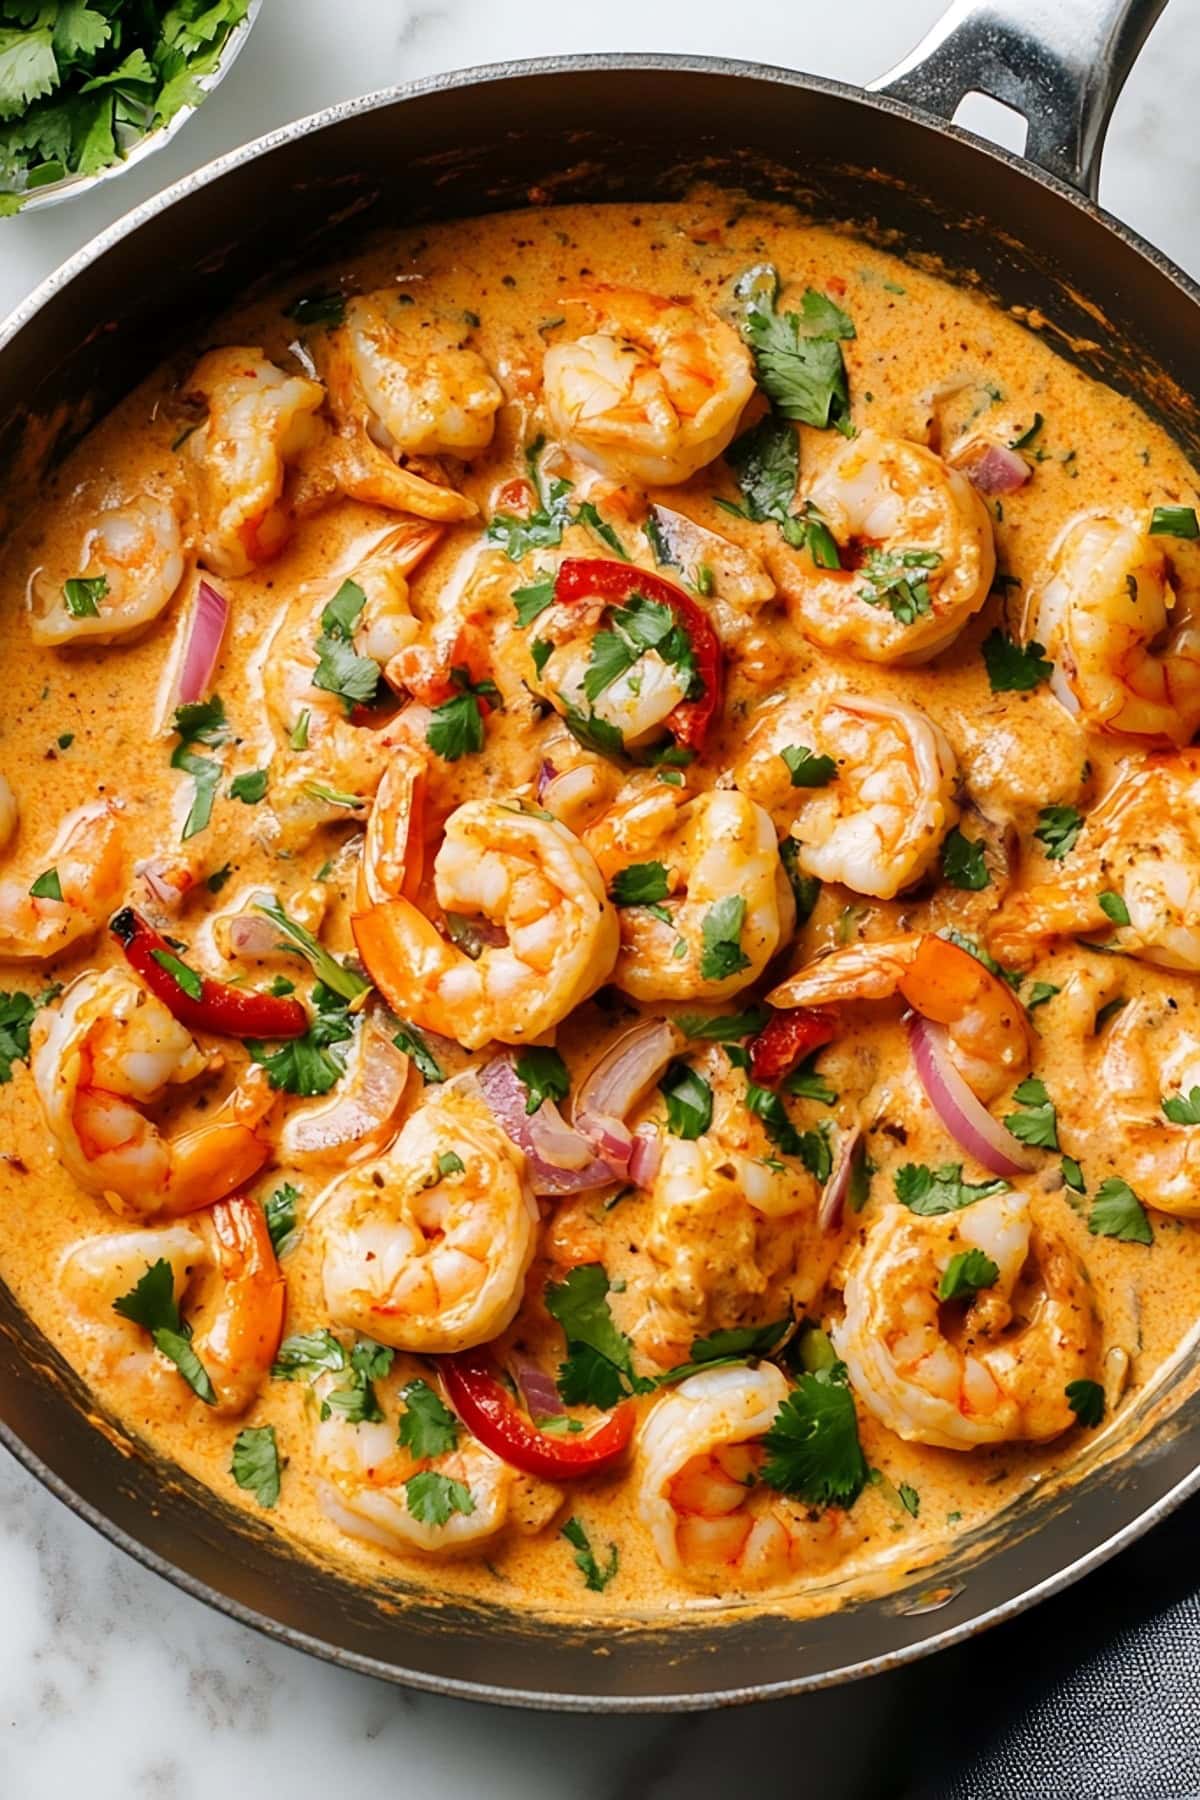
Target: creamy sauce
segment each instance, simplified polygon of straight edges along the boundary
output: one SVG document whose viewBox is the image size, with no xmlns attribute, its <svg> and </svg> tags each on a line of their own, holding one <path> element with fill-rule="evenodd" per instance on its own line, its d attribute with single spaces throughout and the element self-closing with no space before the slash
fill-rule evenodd
<svg viewBox="0 0 1200 1800">
<path fill-rule="evenodd" d="M 1175 447 L 1131 402 L 1089 381 L 1030 332 L 967 291 L 789 213 L 705 193 L 686 205 L 532 211 L 409 232 L 311 287 L 396 291 L 482 357 L 504 391 L 492 444 L 451 473 L 480 516 L 451 525 L 410 577 L 410 607 L 425 629 L 469 593 L 485 667 L 504 707 L 487 712 L 484 748 L 453 762 L 429 757 L 426 831 L 469 798 L 536 799 L 543 760 L 561 770 L 588 760 L 530 690 L 538 681 L 510 596 L 563 556 L 612 556 L 585 526 L 518 563 L 482 540 L 501 485 L 524 476 L 523 448 L 549 429 L 539 390 L 545 350 L 571 337 L 563 303 L 593 280 L 689 297 L 728 316 L 735 276 L 766 257 L 781 270 L 788 307 L 808 288 L 835 297 L 856 328 L 843 345 L 854 425 L 951 453 L 971 431 L 1008 443 L 1044 421 L 1027 446 L 1033 479 L 986 505 L 999 569 L 1008 580 L 931 662 L 913 668 L 870 662 L 813 642 L 778 598 L 742 615 L 727 644 L 724 712 L 685 779 L 689 795 L 729 787 L 757 721 L 781 693 L 903 699 L 943 731 L 957 762 L 962 835 L 986 848 L 989 885 L 972 892 L 929 874 L 895 898 L 870 897 L 831 880 L 766 979 L 721 1006 L 740 1009 L 823 950 L 952 927 L 983 943 L 1011 888 L 1055 880 L 1071 861 L 1048 861 L 1032 835 L 1043 807 L 1094 808 L 1124 765 L 1156 746 L 1081 724 L 1043 681 L 1029 691 L 992 691 L 980 646 L 998 627 L 1019 636 L 1023 608 L 1067 523 L 1089 513 L 1148 523 L 1154 507 L 1195 505 L 1196 477 Z M 350 807 L 296 842 L 271 834 L 268 815 L 289 747 L 272 725 L 265 690 L 275 632 L 296 616 L 315 640 L 321 608 L 397 517 L 343 496 L 318 507 L 302 494 L 288 543 L 246 575 L 210 574 L 232 612 L 211 689 L 225 702 L 229 740 L 195 752 L 222 765 L 211 823 L 182 846 L 194 884 L 180 909 L 159 913 L 137 865 L 178 853 L 193 777 L 172 765 L 171 715 L 195 578 L 137 641 L 87 648 L 30 647 L 25 590 L 35 568 L 50 592 L 83 570 L 79 546 L 99 512 L 147 493 L 187 508 L 187 545 L 198 542 L 185 431 L 199 423 L 184 361 L 153 374 L 69 459 L 4 553 L 0 762 L 20 805 L 20 831 L 6 858 L 23 889 L 52 862 L 46 847 L 71 809 L 100 800 L 120 802 L 121 896 L 161 923 L 190 966 L 262 987 L 282 971 L 307 995 L 304 962 L 237 963 L 212 919 L 240 914 L 265 889 L 299 917 L 298 895 L 324 887 L 323 943 L 349 955 L 365 806 Z M 307 1381 L 266 1380 L 243 1416 L 214 1416 L 169 1369 L 148 1406 L 106 1357 L 94 1320 L 62 1289 L 60 1261 L 80 1241 L 131 1228 L 63 1167 L 24 1060 L 0 1092 L 1 1273 L 29 1314 L 93 1384 L 100 1404 L 231 1503 L 257 1504 L 229 1475 L 234 1439 L 246 1427 L 274 1426 L 285 1467 L 272 1521 L 311 1553 L 339 1558 L 361 1579 L 385 1573 L 451 1593 L 549 1609 L 623 1615 L 785 1593 L 815 1608 L 829 1580 L 881 1583 L 932 1557 L 1077 1457 L 1086 1434 L 1072 1425 L 1046 1443 L 1003 1442 L 960 1451 L 903 1441 L 857 1397 L 862 1450 L 875 1478 L 847 1512 L 792 1511 L 805 1545 L 787 1581 L 759 1590 L 732 1567 L 691 1581 L 664 1567 L 637 1509 L 638 1468 L 514 1500 L 509 1526 L 472 1557 L 422 1557 L 351 1537 L 327 1517 L 313 1449 L 318 1407 Z M 817 1225 L 815 1184 L 786 1216 L 754 1215 L 736 1194 L 689 1225 L 665 1214 L 658 1190 L 622 1192 L 622 1183 L 556 1202 L 545 1198 L 523 1304 L 500 1344 L 552 1372 L 564 1351 L 542 1295 L 575 1265 L 604 1264 L 613 1316 L 647 1374 L 688 1358 L 691 1336 L 796 1315 L 838 1332 L 846 1270 L 895 1199 L 897 1169 L 965 1162 L 968 1182 L 989 1178 L 951 1137 L 915 1080 L 900 998 L 843 1003 L 838 1036 L 818 1060 L 835 1100 L 788 1099 L 799 1131 L 829 1129 L 835 1149 L 861 1123 L 873 1172 L 867 1204 L 832 1231 Z M 1200 1303 L 1200 1241 L 1190 1220 L 1152 1209 L 1152 1247 L 1089 1231 L 1090 1210 L 1106 1177 L 1138 1182 L 1112 1131 L 1105 1046 L 1136 1004 L 1164 1049 L 1200 1031 L 1194 977 L 1135 956 L 1106 956 L 1069 932 L 1040 947 L 1020 992 L 1048 982 L 1057 992 L 1032 1011 L 1032 1066 L 1056 1106 L 1058 1146 L 1082 1166 L 1086 1196 L 1063 1184 L 1061 1154 L 1042 1148 L 1016 1183 L 1084 1269 L 1096 1318 L 1088 1375 L 1108 1390 L 1107 1424 L 1179 1351 Z M 262 1202 L 290 1181 L 300 1192 L 298 1238 L 283 1254 L 288 1335 L 327 1327 L 320 1225 L 304 1222 L 339 1168 L 289 1165 L 279 1148 L 246 1190 Z M 733 516 L 714 500 L 741 498 L 721 458 L 654 498 L 757 556 L 786 593 L 805 578 L 774 525 Z M 326 330 L 285 317 L 290 290 L 221 322 L 209 343 L 255 345 L 288 374 L 298 374 L 297 342 L 323 367 Z M 636 1016 L 634 1003 L 607 986 L 551 1033 L 575 1080 Z M 11 964 L 3 986 L 35 996 L 92 968 L 124 966 L 120 948 L 103 929 L 43 964 Z M 245 1058 L 238 1041 L 200 1036 L 228 1058 L 215 1082 L 187 1083 L 156 1117 L 165 1133 L 204 1122 Z M 601 516 L 647 567 L 641 493 L 630 481 L 594 490 Z M 558 1528 L 575 1515 L 602 1563 L 615 1543 L 619 1570 L 602 1593 L 589 1591 Z M 836 432 L 800 428 L 800 496 L 807 494 L 845 442 Z M 693 1042 L 692 1062 L 737 1111 L 744 1080 L 719 1047 Z M 700 1300 L 689 1314 L 662 1302 L 690 1228 Z M 394 1426 L 400 1387 L 435 1375 L 430 1361 L 400 1353 L 377 1387 Z M 272 765 L 272 789 L 256 804 L 228 797 L 233 777 Z M 785 782 L 766 804 L 783 835 L 802 793 Z M 1162 539 L 1182 590 L 1194 575 L 1186 542 Z M 438 1094 L 411 1071 L 401 1117 Z M 436 1042 L 448 1074 L 488 1059 Z M 653 1087 L 632 1121 L 665 1122 L 663 1099 Z M 750 1155 L 774 1158 L 759 1121 L 748 1122 Z M 184 1307 L 201 1337 L 212 1286 Z M 1018 1110 L 1009 1085 L 988 1103 L 996 1120 Z M 641 1007 L 656 1018 L 697 1008 L 683 1001 Z M 283 1094 L 270 1129 L 304 1105 Z"/>
</svg>

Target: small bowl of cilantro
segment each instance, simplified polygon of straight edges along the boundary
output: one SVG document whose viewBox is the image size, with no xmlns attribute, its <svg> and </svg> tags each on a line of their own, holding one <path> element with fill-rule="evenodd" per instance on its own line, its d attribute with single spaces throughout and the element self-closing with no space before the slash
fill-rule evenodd
<svg viewBox="0 0 1200 1800">
<path fill-rule="evenodd" d="M 166 143 L 211 92 L 240 52 L 262 0 L 176 0 L 173 5 L 133 0 L 0 0 L 0 218 L 67 199 L 121 172 Z"/>
</svg>

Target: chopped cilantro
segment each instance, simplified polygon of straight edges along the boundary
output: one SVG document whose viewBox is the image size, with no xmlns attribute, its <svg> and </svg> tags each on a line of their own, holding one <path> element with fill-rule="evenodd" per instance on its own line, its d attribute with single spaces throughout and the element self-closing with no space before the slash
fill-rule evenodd
<svg viewBox="0 0 1200 1800">
<path fill-rule="evenodd" d="M 839 339 L 854 337 L 854 324 L 836 304 L 810 287 L 803 296 L 800 312 L 777 313 L 776 306 L 780 285 L 777 271 L 767 263 L 747 270 L 736 282 L 734 293 L 742 308 L 741 329 L 755 356 L 758 383 L 777 411 L 789 419 L 823 429 L 832 426 L 849 432 L 849 390 Z"/>
<path fill-rule="evenodd" d="M 1086 1186 L 1081 1167 L 1076 1159 L 1067 1155 L 1063 1155 L 1061 1161 L 1061 1168 L 1065 1185 L 1075 1192 L 1082 1194 L 1086 1192 Z"/>
<path fill-rule="evenodd" d="M 37 1009 L 37 1003 L 23 992 L 0 992 L 0 1085 L 11 1081 L 13 1063 L 27 1061 L 30 1051 L 30 1028 Z"/>
<path fill-rule="evenodd" d="M 277 899 L 255 902 L 256 909 L 272 920 L 285 938 L 282 948 L 298 950 L 309 963 L 320 983 L 349 1004 L 372 985 L 355 971 L 342 963 L 321 945 L 312 933 L 288 916 Z"/>
<path fill-rule="evenodd" d="M 1044 423 L 1043 414 L 1035 411 L 1032 423 L 1027 429 L 1010 442 L 1009 447 L 1014 450 L 1019 450 L 1029 447 L 1035 440 L 1042 430 Z"/>
<path fill-rule="evenodd" d="M 614 527 L 602 518 L 594 504 L 588 500 L 579 504 L 575 513 L 575 522 L 587 528 L 621 561 L 628 562 L 632 560 Z"/>
<path fill-rule="evenodd" d="M 410 1057 L 426 1084 L 442 1083 L 446 1078 L 445 1074 L 422 1034 L 412 1024 L 402 1023 L 393 1040 L 397 1048 Z"/>
<path fill-rule="evenodd" d="M 558 697 L 563 709 L 564 723 L 575 738 L 584 747 L 610 759 L 623 756 L 625 752 L 624 739 L 619 729 L 593 712 L 586 714 L 560 693 Z"/>
<path fill-rule="evenodd" d="M 298 1220 L 297 1203 L 301 1197 L 300 1190 L 290 1183 L 285 1182 L 270 1195 L 263 1208 L 269 1235 L 277 1257 L 285 1254 L 295 1245 Z"/>
<path fill-rule="evenodd" d="M 239 800 L 248 805 L 258 804 L 265 797 L 269 783 L 269 774 L 266 768 L 241 773 L 232 780 L 229 790 L 230 797 Z"/>
<path fill-rule="evenodd" d="M 379 665 L 371 658 L 359 656 L 353 647 L 353 634 L 367 601 L 362 588 L 352 580 L 346 580 L 323 610 L 321 617 L 322 631 L 315 644 L 318 659 L 311 685 L 340 697 L 348 717 L 357 705 L 370 705 L 376 698 L 380 675 Z"/>
<path fill-rule="evenodd" d="M 1195 539 L 1200 536 L 1200 525 L 1195 508 L 1180 506 L 1160 506 L 1153 510 L 1149 531 L 1151 535 L 1165 535 L 1183 539 Z"/>
<path fill-rule="evenodd" d="M 281 1481 L 281 1468 L 274 1425 L 244 1428 L 238 1432 L 233 1444 L 230 1473 L 238 1486 L 252 1493 L 262 1508 L 273 1508 L 279 1500 Z"/>
<path fill-rule="evenodd" d="M 1055 1150 L 1059 1148 L 1055 1107 L 1049 1096 L 1044 1084 L 1038 1077 L 1030 1076 L 1023 1080 L 1014 1091 L 1014 1099 L 1023 1110 L 1005 1116 L 1004 1125 L 1021 1142 L 1034 1147 Z"/>
<path fill-rule="evenodd" d="M 171 766 L 191 775 L 194 780 L 193 798 L 181 834 L 185 841 L 206 828 L 211 818 L 212 807 L 221 773 L 221 765 L 212 759 L 195 755 L 193 746 L 198 743 L 214 747 L 224 743 L 229 733 L 223 701 L 215 694 L 209 700 L 181 705 L 175 711 L 173 725 L 181 740 L 171 756 Z"/>
<path fill-rule="evenodd" d="M 1128 926 L 1131 921 L 1127 905 L 1123 897 L 1113 890 L 1105 890 L 1098 895 L 1098 904 L 1106 916 L 1118 927 Z"/>
<path fill-rule="evenodd" d="M 722 981 L 751 966 L 751 960 L 741 948 L 740 940 L 747 904 L 744 895 L 726 895 L 707 910 L 701 925 L 702 951 L 700 969 L 701 978 L 706 981 Z"/>
<path fill-rule="evenodd" d="M 791 887 L 796 908 L 796 923 L 798 928 L 806 923 L 811 916 L 820 895 L 821 885 L 819 878 L 806 872 L 800 868 L 798 860 L 801 846 L 797 840 L 789 836 L 782 840 L 779 847 L 779 855 Z"/>
<path fill-rule="evenodd" d="M 823 1075 L 818 1072 L 815 1065 L 823 1050 L 818 1049 L 802 1060 L 782 1084 L 784 1092 L 795 1097 L 812 1100 L 830 1106 L 837 1102 L 838 1095 Z"/>
<path fill-rule="evenodd" d="M 114 1312 L 148 1331 L 158 1351 L 174 1364 L 185 1381 L 206 1405 L 215 1405 L 217 1397 L 212 1381 L 191 1344 L 191 1327 L 182 1319 L 175 1293 L 175 1274 L 167 1258 L 160 1258 L 148 1266 L 131 1291 L 112 1302 Z"/>
<path fill-rule="evenodd" d="M 537 1113 L 545 1101 L 559 1102 L 567 1096 L 570 1086 L 569 1073 L 559 1052 L 552 1047 L 530 1046 L 521 1051 L 515 1062 L 515 1072 L 527 1091 L 525 1107 L 526 1114 L 531 1116 Z"/>
<path fill-rule="evenodd" d="M 1033 983 L 1025 1000 L 1026 1011 L 1031 1011 L 1057 995 L 1061 991 L 1058 986 L 1043 980 L 1038 980 Z"/>
<path fill-rule="evenodd" d="M 572 1516 L 566 1520 L 561 1529 L 561 1534 L 573 1548 L 575 1565 L 584 1577 L 585 1585 L 591 1591 L 602 1592 L 617 1573 L 619 1560 L 618 1547 L 610 1542 L 607 1562 L 602 1566 L 598 1563 L 585 1529 L 576 1517 Z"/>
<path fill-rule="evenodd" d="M 109 595 L 109 584 L 107 578 L 103 575 L 95 578 L 73 578 L 66 581 L 63 588 L 64 604 L 69 615 L 75 618 L 99 617 L 98 602 Z"/>
<path fill-rule="evenodd" d="M 610 1288 L 609 1278 L 600 1263 L 574 1266 L 562 1283 L 546 1287 L 545 1307 L 565 1332 L 568 1356 L 558 1370 L 557 1384 L 565 1404 L 588 1404 L 607 1410 L 628 1394 L 651 1391 L 655 1383 L 634 1374 L 631 1341 L 620 1331 L 612 1317 L 607 1298 Z"/>
<path fill-rule="evenodd" d="M 991 1195 L 1009 1191 L 1009 1184 L 999 1177 L 976 1185 L 962 1180 L 962 1163 L 944 1165 L 933 1171 L 927 1165 L 907 1164 L 896 1171 L 893 1179 L 897 1199 L 918 1216 L 934 1216 L 959 1210 Z"/>
<path fill-rule="evenodd" d="M 37 877 L 29 889 L 30 896 L 39 899 L 47 899 L 61 903 L 63 899 L 61 882 L 57 868 L 50 868 Z"/>
<path fill-rule="evenodd" d="M 936 1296 L 942 1301 L 952 1301 L 968 1297 L 983 1289 L 993 1286 L 1000 1276 L 997 1264 L 978 1248 L 952 1255 L 939 1283 Z"/>
<path fill-rule="evenodd" d="M 992 692 L 1033 690 L 1053 674 L 1053 664 L 1045 658 L 1044 647 L 1035 641 L 1022 647 L 1000 629 L 994 629 L 983 642 L 982 651 Z"/>
<path fill-rule="evenodd" d="M 908 626 L 932 610 L 932 599 L 925 574 L 940 566 L 942 558 L 937 552 L 918 549 L 891 551 L 872 548 L 867 551 L 864 566 L 867 586 L 858 590 L 858 598 L 874 607 L 885 606 L 899 623 Z"/>
<path fill-rule="evenodd" d="M 1068 1404 L 1079 1425 L 1089 1428 L 1095 1428 L 1102 1422 L 1105 1411 L 1105 1397 L 1103 1388 L 1093 1380 L 1079 1379 L 1066 1384 L 1065 1394 Z"/>
<path fill-rule="evenodd" d="M 711 1086 L 686 1061 L 674 1061 L 669 1065 L 658 1086 L 666 1101 L 668 1130 L 682 1139 L 696 1139 L 708 1130 L 712 1120 L 713 1098 Z"/>
<path fill-rule="evenodd" d="M 795 1387 L 781 1405 L 763 1441 L 768 1457 L 761 1470 L 762 1481 L 810 1505 L 852 1505 L 861 1492 L 869 1474 L 859 1439 L 856 1413 L 844 1366 L 838 1362 L 826 1369 L 800 1373 Z"/>
<path fill-rule="evenodd" d="M 1038 822 L 1033 835 L 1043 845 L 1046 856 L 1052 860 L 1062 860 L 1073 848 L 1083 827 L 1084 822 L 1083 815 L 1071 805 L 1050 805 L 1039 810 Z"/>
<path fill-rule="evenodd" d="M 1164 1115 L 1170 1122 L 1180 1125 L 1200 1125 L 1200 1086 L 1193 1086 L 1186 1096 L 1181 1090 L 1179 1094 L 1172 1096 L 1162 1096 L 1161 1108 Z"/>
<path fill-rule="evenodd" d="M 945 880 L 959 889 L 979 892 L 990 885 L 991 877 L 986 863 L 984 842 L 970 839 L 955 826 L 947 836 L 942 846 L 942 872 Z"/>
<path fill-rule="evenodd" d="M 301 1096 L 315 1096 L 328 1092 L 345 1072 L 345 1050 L 337 1048 L 353 1038 L 354 1028 L 345 1000 L 319 981 L 314 987 L 312 997 L 315 1010 L 307 1031 L 301 1036 L 288 1040 L 270 1053 L 258 1040 L 246 1040 L 246 1046 L 253 1060 L 262 1066 L 272 1088 Z"/>
<path fill-rule="evenodd" d="M 404 1484 L 408 1511 L 419 1523 L 438 1528 L 444 1527 L 455 1513 L 468 1516 L 475 1511 L 475 1501 L 467 1484 L 436 1471 L 426 1470 L 413 1475 Z"/>
<path fill-rule="evenodd" d="M 423 1380 L 418 1379 L 409 1383 L 400 1394 L 405 1410 L 399 1422 L 398 1443 L 418 1459 L 433 1458 L 454 1450 L 458 1441 L 458 1421 L 431 1386 Z"/>
<path fill-rule="evenodd" d="M 489 680 L 473 683 L 469 669 L 456 666 L 450 674 L 459 691 L 433 709 L 426 731 L 426 742 L 434 752 L 448 762 L 458 761 L 466 754 L 483 750 L 485 735 L 480 697 L 487 698 L 492 705 L 498 704 L 499 694 L 495 684 Z"/>
<path fill-rule="evenodd" d="M 788 769 L 792 786 L 796 788 L 818 788 L 826 786 L 837 774 L 836 760 L 828 755 L 814 753 L 809 747 L 801 745 L 790 745 L 783 748 L 779 753 Z"/>
<path fill-rule="evenodd" d="M 152 959 L 169 974 L 184 994 L 195 1001 L 201 1000 L 203 992 L 203 978 L 170 950 L 154 948 L 151 952 Z"/>
<path fill-rule="evenodd" d="M 1142 1203 L 1127 1182 L 1117 1177 L 1111 1177 L 1102 1182 L 1094 1197 L 1088 1221 L 1089 1231 L 1094 1235 L 1151 1245 L 1153 1241 L 1153 1231 Z"/>
<path fill-rule="evenodd" d="M 511 561 L 520 561 L 530 550 L 554 547 L 561 543 L 564 529 L 569 520 L 569 499 L 572 483 L 562 477 L 546 483 L 540 465 L 545 439 L 540 437 L 526 449 L 525 456 L 530 481 L 539 502 L 527 517 L 502 513 L 494 515 L 487 528 L 487 541 L 501 546 Z"/>
<path fill-rule="evenodd" d="M 676 1015 L 674 1022 L 688 1039 L 712 1041 L 719 1043 L 737 1042 L 762 1030 L 769 1018 L 766 1007 L 755 1007 L 743 1013 L 712 1015 L 685 1013 Z"/>
<path fill-rule="evenodd" d="M 553 572 L 539 574 L 532 584 L 513 590 L 512 597 L 518 625 L 524 629 L 553 604 L 555 580 Z"/>
</svg>

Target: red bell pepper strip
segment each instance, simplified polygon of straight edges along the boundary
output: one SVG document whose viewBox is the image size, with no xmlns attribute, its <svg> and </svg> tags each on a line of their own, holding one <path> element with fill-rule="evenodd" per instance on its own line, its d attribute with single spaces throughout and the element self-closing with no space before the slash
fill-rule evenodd
<svg viewBox="0 0 1200 1800">
<path fill-rule="evenodd" d="M 608 559 L 568 558 L 559 566 L 554 591 L 555 602 L 569 603 L 599 599 L 614 607 L 627 604 L 635 595 L 667 607 L 690 640 L 694 665 L 704 691 L 697 698 L 681 701 L 664 722 L 679 746 L 699 751 L 722 701 L 723 659 L 720 643 L 708 613 L 687 592 L 673 582 L 637 566 Z"/>
<path fill-rule="evenodd" d="M 486 1350 L 475 1350 L 441 1358 L 439 1363 L 449 1397 L 462 1422 L 485 1447 L 514 1467 L 552 1482 L 595 1475 L 609 1468 L 624 1454 L 632 1437 L 636 1410 L 629 1400 L 618 1405 L 595 1431 L 577 1435 L 553 1436 L 539 1430 L 525 1412 L 520 1411 L 496 1376 Z"/>
<path fill-rule="evenodd" d="M 836 1013 L 830 1009 L 815 1009 L 799 1007 L 775 1012 L 761 1031 L 748 1045 L 751 1079 L 758 1085 L 771 1086 L 785 1077 L 800 1060 L 836 1036 L 838 1021 Z"/>
<path fill-rule="evenodd" d="M 198 996 L 189 993 L 171 971 L 170 962 L 178 960 L 166 939 L 132 908 L 126 906 L 113 917 L 109 924 L 131 967 L 179 1022 L 189 1029 L 245 1038 L 276 1039 L 299 1037 L 309 1028 L 305 1007 L 295 999 L 240 988 L 193 972 L 200 989 Z"/>
</svg>

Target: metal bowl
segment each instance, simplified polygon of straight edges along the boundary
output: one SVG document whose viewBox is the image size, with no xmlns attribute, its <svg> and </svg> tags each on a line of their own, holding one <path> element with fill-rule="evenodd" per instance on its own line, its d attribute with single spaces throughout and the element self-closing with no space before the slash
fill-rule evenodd
<svg viewBox="0 0 1200 1800">
<path fill-rule="evenodd" d="M 203 96 L 195 104 L 183 108 L 166 124 L 138 135 L 130 132 L 125 139 L 119 126 L 117 132 L 118 144 L 124 151 L 122 159 L 93 175 L 69 175 L 58 181 L 29 191 L 22 201 L 21 213 L 25 214 L 75 198 L 125 173 L 166 146 L 183 127 L 224 78 L 242 51 L 262 5 L 262 0 L 249 0 L 248 13 L 227 38 L 218 64 L 210 73 L 196 80 Z"/>
</svg>

